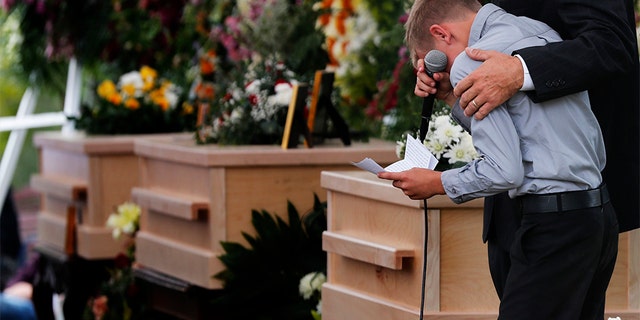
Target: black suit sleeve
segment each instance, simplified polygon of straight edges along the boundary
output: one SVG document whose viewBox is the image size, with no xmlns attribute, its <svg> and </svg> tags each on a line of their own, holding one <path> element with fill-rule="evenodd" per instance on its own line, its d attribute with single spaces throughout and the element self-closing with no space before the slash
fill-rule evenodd
<svg viewBox="0 0 640 320">
<path fill-rule="evenodd" d="M 537 102 L 551 99 L 599 86 L 605 81 L 612 81 L 619 75 L 632 70 L 637 63 L 637 44 L 635 36 L 632 1 L 610 0 L 592 0 L 576 1 L 561 0 L 553 2 L 553 8 L 547 8 L 547 12 L 539 12 L 540 16 L 535 18 L 543 21 L 560 32 L 565 41 L 550 44 L 543 47 L 535 47 L 522 49 L 515 52 L 522 56 L 526 63 L 536 89 L 531 95 L 532 99 Z"/>
</svg>

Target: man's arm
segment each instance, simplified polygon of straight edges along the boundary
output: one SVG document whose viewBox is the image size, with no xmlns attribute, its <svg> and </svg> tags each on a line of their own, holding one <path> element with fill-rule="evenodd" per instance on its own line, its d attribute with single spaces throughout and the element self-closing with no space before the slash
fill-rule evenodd
<svg viewBox="0 0 640 320">
<path fill-rule="evenodd" d="M 616 75 L 629 70 L 633 65 L 636 42 L 633 28 L 629 25 L 633 18 L 632 3 L 620 0 L 588 0 L 580 3 L 557 5 L 560 21 L 553 21 L 552 26 L 564 30 L 561 35 L 567 40 L 542 47 L 532 47 L 516 51 L 525 61 L 535 85 L 535 91 L 529 94 L 536 103 L 591 88 L 608 79 L 614 79 Z M 492 52 L 479 52 L 480 56 L 469 53 L 472 58 L 491 62 L 491 67 L 481 67 L 457 85 L 453 93 L 461 98 L 460 103 L 463 108 L 471 107 L 469 114 L 475 107 L 470 101 L 474 101 L 484 109 L 475 118 L 482 118 L 491 110 L 514 94 L 515 86 L 519 89 L 522 85 L 523 70 L 516 57 Z"/>
</svg>

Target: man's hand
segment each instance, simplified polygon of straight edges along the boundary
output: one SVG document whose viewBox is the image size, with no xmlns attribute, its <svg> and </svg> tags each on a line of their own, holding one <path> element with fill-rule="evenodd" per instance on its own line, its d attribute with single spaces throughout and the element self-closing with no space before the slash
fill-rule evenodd
<svg viewBox="0 0 640 320">
<path fill-rule="evenodd" d="M 414 92 L 415 95 L 423 98 L 431 95 L 435 95 L 435 98 L 444 101 L 452 107 L 456 99 L 456 98 L 453 94 L 453 89 L 449 80 L 449 74 L 446 72 L 442 72 L 434 73 L 433 78 L 429 77 L 424 68 L 424 61 L 421 59 L 418 63 L 417 77 Z M 436 80 L 437 82 L 437 88 L 436 85 Z"/>
<path fill-rule="evenodd" d="M 459 82 L 454 89 L 454 95 L 460 98 L 459 102 L 464 111 L 465 115 L 474 117 L 479 120 L 484 118 L 488 113 L 506 101 L 520 90 L 524 82 L 524 73 L 522 65 L 517 57 L 508 55 L 497 51 L 488 51 L 477 49 L 466 48 L 465 51 L 470 58 L 479 61 L 484 61 L 479 68 L 475 70 Z"/>
<path fill-rule="evenodd" d="M 402 190 L 405 195 L 414 200 L 428 199 L 435 195 L 441 194 L 445 194 L 444 188 L 441 181 L 441 172 L 420 168 L 414 168 L 409 170 L 400 172 L 381 172 L 377 174 L 380 179 L 393 180 L 393 186 Z"/>
</svg>

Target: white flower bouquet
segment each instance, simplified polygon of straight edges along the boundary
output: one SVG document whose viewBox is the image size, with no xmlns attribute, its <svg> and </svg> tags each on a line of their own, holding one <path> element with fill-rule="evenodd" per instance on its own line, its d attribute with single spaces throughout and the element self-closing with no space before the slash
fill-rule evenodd
<svg viewBox="0 0 640 320">
<path fill-rule="evenodd" d="M 449 109 L 444 108 L 437 111 L 432 114 L 428 131 L 423 142 L 424 144 L 439 161 L 436 170 L 442 171 L 452 168 L 460 167 L 476 158 L 478 154 L 473 145 L 471 135 L 467 132 L 459 125 L 453 121 L 449 114 Z M 404 153 L 406 146 L 406 138 L 409 133 L 405 133 L 400 141 L 397 141 L 396 152 L 399 158 L 404 158 Z"/>
</svg>

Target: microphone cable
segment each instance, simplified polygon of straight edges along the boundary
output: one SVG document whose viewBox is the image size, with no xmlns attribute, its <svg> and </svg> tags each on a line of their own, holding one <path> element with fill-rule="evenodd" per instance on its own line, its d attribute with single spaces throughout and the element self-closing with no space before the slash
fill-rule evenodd
<svg viewBox="0 0 640 320">
<path fill-rule="evenodd" d="M 423 260 L 422 277 L 421 298 L 419 318 L 421 320 L 423 320 L 424 312 L 424 303 L 426 296 L 426 279 L 427 263 L 428 241 L 428 216 L 427 203 L 427 199 L 423 199 L 424 215 L 424 229 Z"/>
</svg>

